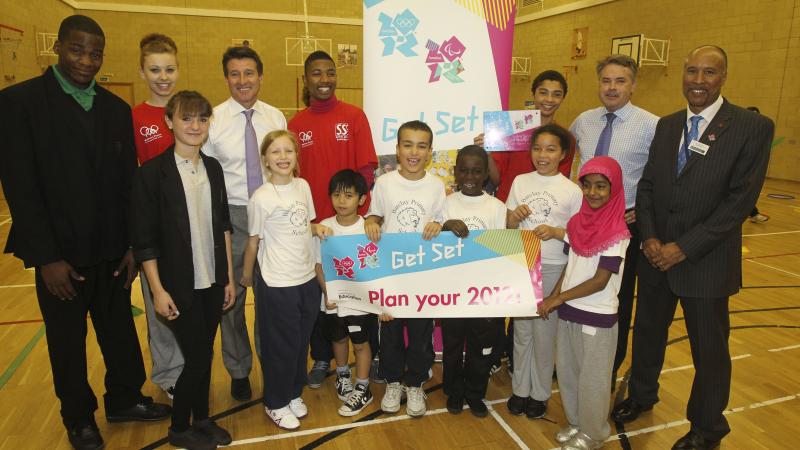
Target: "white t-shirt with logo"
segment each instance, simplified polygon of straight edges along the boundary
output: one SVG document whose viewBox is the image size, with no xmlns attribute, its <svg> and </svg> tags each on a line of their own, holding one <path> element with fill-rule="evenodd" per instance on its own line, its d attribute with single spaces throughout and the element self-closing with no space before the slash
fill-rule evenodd
<svg viewBox="0 0 800 450">
<path fill-rule="evenodd" d="M 542 176 L 536 171 L 520 175 L 514 179 L 506 205 L 508 209 L 514 211 L 520 204 L 527 204 L 533 213 L 520 223 L 519 229 L 532 230 L 542 224 L 565 229 L 569 219 L 580 210 L 583 195 L 580 187 L 560 173 L 552 176 Z M 541 252 L 542 264 L 562 265 L 567 262 L 567 256 L 563 252 L 563 243 L 555 238 L 542 242 Z"/>
<path fill-rule="evenodd" d="M 427 173 L 419 180 L 409 180 L 405 178 L 396 170 L 380 176 L 376 180 L 368 215 L 381 216 L 384 220 L 381 232 L 387 233 L 410 232 L 422 232 L 426 224 L 433 221 L 442 223 L 445 198 L 444 184 L 436 177 Z"/>
<path fill-rule="evenodd" d="M 290 183 L 283 185 L 275 185 L 269 182 L 264 184 L 254 192 L 248 203 L 248 228 L 250 236 L 257 236 L 261 238 L 257 255 L 262 277 L 269 287 L 286 287 L 300 285 L 315 277 L 315 254 L 313 240 L 309 224 L 316 216 L 308 183 L 303 178 L 293 178 Z"/>
<path fill-rule="evenodd" d="M 467 196 L 460 192 L 456 192 L 446 197 L 445 201 L 444 220 L 459 220 L 463 221 L 470 231 L 475 230 L 506 229 L 506 206 L 498 199 L 485 193 L 479 196 Z"/>
<path fill-rule="evenodd" d="M 325 225 L 333 230 L 333 236 L 355 235 L 364 234 L 364 219 L 360 216 L 354 224 L 348 226 L 340 225 L 335 216 L 321 220 L 320 225 Z M 368 313 L 344 307 L 340 307 L 332 309 L 325 308 L 324 293 L 321 302 L 321 306 L 320 310 L 328 314 L 338 314 L 340 317 L 358 315 L 366 315 Z M 321 258 L 320 240 L 315 237 L 314 240 L 317 247 L 317 263 L 322 263 Z"/>
<path fill-rule="evenodd" d="M 618 257 L 623 259 L 617 272 L 612 274 L 608 282 L 601 291 L 592 294 L 588 296 L 568 301 L 568 305 L 582 310 L 600 314 L 616 314 L 618 310 L 618 295 L 624 268 L 626 251 L 629 243 L 629 239 L 623 239 L 603 251 L 590 257 L 585 257 L 578 255 L 570 248 L 562 285 L 561 292 L 566 291 L 592 278 L 597 272 L 601 257 Z M 565 242 L 569 243 L 569 237 L 565 234 Z M 559 243 L 563 253 L 564 243 Z"/>
</svg>

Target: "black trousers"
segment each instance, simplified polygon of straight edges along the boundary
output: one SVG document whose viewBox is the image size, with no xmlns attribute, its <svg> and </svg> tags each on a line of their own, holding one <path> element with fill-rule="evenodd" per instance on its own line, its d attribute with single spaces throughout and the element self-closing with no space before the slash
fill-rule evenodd
<svg viewBox="0 0 800 450">
<path fill-rule="evenodd" d="M 320 311 L 315 322 L 310 341 L 310 352 L 311 358 L 315 361 L 322 361 L 329 362 L 334 358 L 332 346 L 331 342 L 325 338 L 322 328 L 322 322 L 326 313 L 322 311 Z M 369 320 L 370 327 L 369 332 L 370 337 L 369 342 L 372 354 L 377 357 L 379 349 L 379 332 L 377 316 L 373 316 L 375 320 Z"/>
<path fill-rule="evenodd" d="M 82 281 L 70 280 L 78 295 L 71 300 L 61 300 L 49 292 L 43 282 L 39 267 L 35 274 L 37 297 L 46 328 L 46 335 L 55 391 L 61 402 L 61 415 L 66 428 L 94 423 L 94 412 L 97 408 L 97 400 L 88 382 L 86 357 L 87 313 L 90 314 L 98 343 L 106 366 L 104 403 L 106 411 L 124 409 L 134 405 L 143 399 L 140 389 L 146 379 L 144 365 L 131 311 L 130 290 L 124 288 L 125 274 L 114 277 L 113 273 L 121 260 L 102 262 L 92 266 L 74 268 L 86 279 Z"/>
<path fill-rule="evenodd" d="M 658 402 L 659 376 L 663 365 L 669 328 L 675 313 L 677 302 L 681 302 L 690 344 L 695 373 L 687 409 L 687 418 L 691 423 L 691 428 L 708 440 L 721 440 L 731 429 L 722 413 L 726 407 L 729 399 L 731 376 L 731 365 L 728 343 L 730 328 L 728 309 L 728 298 L 678 298 L 669 288 L 666 275 L 658 273 L 653 279 L 639 277 L 639 299 L 634 328 L 632 374 L 629 384 L 630 398 L 642 405 L 650 405 Z M 643 267 L 639 270 L 648 270 L 652 273 L 655 269 Z M 639 265 L 649 264 L 643 258 Z"/>
<path fill-rule="evenodd" d="M 445 394 L 450 397 L 476 399 L 481 399 L 485 397 L 492 360 L 492 350 L 496 343 L 496 331 L 498 322 L 502 323 L 503 319 L 467 318 L 449 318 L 441 320 L 444 349 L 443 356 L 443 382 Z"/>
<path fill-rule="evenodd" d="M 433 319 L 396 319 L 381 323 L 380 332 L 380 350 L 379 371 L 388 383 L 401 382 L 410 387 L 420 387 L 428 378 L 428 373 L 432 366 L 434 359 L 434 354 L 432 342 L 432 335 L 434 324 Z M 407 349 L 404 342 L 403 327 L 404 322 L 407 326 L 408 336 L 408 344 Z"/>
<path fill-rule="evenodd" d="M 194 421 L 207 419 L 209 415 L 209 391 L 214 340 L 221 318 L 224 299 L 224 287 L 215 284 L 206 289 L 195 290 L 191 307 L 187 310 L 181 310 L 179 316 L 171 324 L 185 361 L 183 369 L 176 383 L 172 415 L 172 431 L 181 432 L 189 428 L 191 416 Z"/>
<path fill-rule="evenodd" d="M 626 356 L 634 303 L 637 278 L 637 270 L 639 255 L 642 253 L 640 249 L 640 238 L 637 224 L 635 222 L 628 225 L 631 236 L 625 257 L 624 266 L 618 298 L 619 303 L 618 310 L 618 338 L 616 351 L 612 373 L 612 377 L 616 380 L 616 375 L 618 370 L 624 361 Z"/>
<path fill-rule="evenodd" d="M 277 409 L 287 406 L 290 401 L 301 396 L 303 388 L 307 383 L 307 359 L 310 337 L 320 309 L 321 290 L 318 281 L 314 278 L 300 285 L 285 287 L 269 287 L 258 273 L 255 278 L 258 285 L 256 301 L 258 305 L 257 314 L 261 344 L 261 362 L 264 380 L 264 404 L 270 409 Z"/>
<path fill-rule="evenodd" d="M 324 337 L 323 328 L 322 323 L 324 319 L 325 312 L 319 310 L 315 321 L 310 340 L 310 352 L 311 358 L 315 361 L 319 361 L 330 362 L 334 357 L 332 347 L 332 343 Z"/>
</svg>

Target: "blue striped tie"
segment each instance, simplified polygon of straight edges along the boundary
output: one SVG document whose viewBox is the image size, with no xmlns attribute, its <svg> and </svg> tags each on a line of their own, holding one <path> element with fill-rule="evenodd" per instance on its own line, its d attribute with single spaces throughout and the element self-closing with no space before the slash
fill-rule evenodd
<svg viewBox="0 0 800 450">
<path fill-rule="evenodd" d="M 698 114 L 690 118 L 691 122 L 691 128 L 688 134 L 684 139 L 684 143 L 678 156 L 677 165 L 677 174 L 680 174 L 685 166 L 690 154 L 689 146 L 692 141 L 696 141 L 698 139 L 699 129 L 698 124 L 704 118 Z"/>
</svg>

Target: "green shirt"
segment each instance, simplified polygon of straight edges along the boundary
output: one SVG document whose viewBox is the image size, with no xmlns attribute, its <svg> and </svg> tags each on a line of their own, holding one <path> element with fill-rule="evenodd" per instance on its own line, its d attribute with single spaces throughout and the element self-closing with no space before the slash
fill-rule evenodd
<svg viewBox="0 0 800 450">
<path fill-rule="evenodd" d="M 60 72 L 56 64 L 53 64 L 52 66 L 55 77 L 65 93 L 73 97 L 84 110 L 88 111 L 92 108 L 94 96 L 97 94 L 94 88 L 96 83 L 94 79 L 90 82 L 89 86 L 83 89 L 76 87 L 68 81 Z"/>
</svg>

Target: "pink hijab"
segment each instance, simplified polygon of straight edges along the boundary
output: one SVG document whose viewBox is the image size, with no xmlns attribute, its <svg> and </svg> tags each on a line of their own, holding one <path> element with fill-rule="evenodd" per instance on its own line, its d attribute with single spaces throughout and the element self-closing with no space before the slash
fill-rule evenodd
<svg viewBox="0 0 800 450">
<path fill-rule="evenodd" d="M 621 168 L 614 158 L 606 156 L 598 156 L 585 163 L 579 172 L 579 179 L 589 174 L 601 174 L 609 180 L 611 187 L 611 191 L 609 201 L 599 209 L 592 209 L 584 197 L 580 210 L 568 221 L 566 229 L 571 247 L 576 254 L 585 257 L 591 257 L 609 248 L 620 241 L 631 237 L 628 227 L 624 219 L 625 209 L 625 199 Z"/>
</svg>

